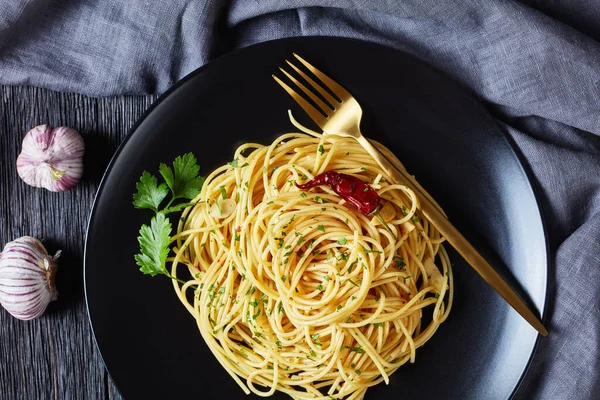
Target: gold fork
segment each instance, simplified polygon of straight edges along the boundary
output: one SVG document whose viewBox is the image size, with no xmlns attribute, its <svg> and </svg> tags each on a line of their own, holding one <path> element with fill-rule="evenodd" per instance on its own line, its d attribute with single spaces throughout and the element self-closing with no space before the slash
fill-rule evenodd
<svg viewBox="0 0 600 400">
<path fill-rule="evenodd" d="M 280 71 L 318 107 L 315 107 L 297 92 L 275 75 L 272 76 L 278 84 L 294 99 L 323 131 L 327 135 L 337 135 L 356 139 L 386 173 L 396 182 L 406 186 L 417 194 L 420 211 L 438 230 L 457 251 L 493 289 L 533 327 L 542 335 L 546 336 L 548 332 L 536 315 L 531 311 L 495 270 L 448 220 L 432 198 L 406 171 L 396 167 L 361 134 L 360 123 L 362 116 L 362 110 L 358 102 L 347 90 L 306 61 L 294 53 L 294 57 L 324 85 L 318 83 L 294 64 L 287 60 L 287 64 L 309 85 L 323 97 L 318 96 L 290 73 L 281 67 Z M 337 98 L 331 95 L 330 90 Z"/>
</svg>

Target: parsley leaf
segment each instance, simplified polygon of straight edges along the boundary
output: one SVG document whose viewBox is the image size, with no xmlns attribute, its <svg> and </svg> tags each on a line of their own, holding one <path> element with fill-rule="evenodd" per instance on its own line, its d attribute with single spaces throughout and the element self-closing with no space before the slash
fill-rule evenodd
<svg viewBox="0 0 600 400">
<path fill-rule="evenodd" d="M 238 158 L 236 158 L 232 161 L 227 163 L 229 165 L 233 168 L 238 168 L 238 164 L 239 162 Z"/>
<path fill-rule="evenodd" d="M 165 182 L 158 185 L 157 178 L 153 175 L 146 171 L 144 171 L 140 179 L 136 184 L 137 191 L 133 197 L 133 203 L 136 208 L 142 209 L 146 208 L 151 209 L 156 212 L 158 212 L 158 207 L 167 195 L 169 190 Z"/>
<path fill-rule="evenodd" d="M 193 206 L 197 202 L 189 202 L 199 194 L 205 179 L 199 175 L 200 168 L 197 164 L 197 160 L 193 153 L 188 153 L 181 156 L 176 157 L 171 168 L 162 162 L 159 167 L 159 171 L 165 182 L 159 183 L 156 177 L 145 170 L 136 186 L 137 191 L 133 196 L 133 203 L 136 208 L 152 209 L 156 214 L 151 220 L 149 225 L 142 225 L 139 232 L 138 240 L 140 248 L 140 253 L 134 256 L 137 264 L 142 272 L 154 276 L 162 274 L 170 278 L 180 280 L 171 276 L 166 267 L 166 260 L 170 250 L 169 246 L 171 238 L 172 226 L 166 215 L 173 212 L 178 212 L 189 206 Z M 172 195 L 170 201 L 160 210 L 160 206 L 170 191 Z M 178 199 L 183 199 L 189 201 L 172 204 Z"/>
<path fill-rule="evenodd" d="M 164 214 L 159 213 L 152 218 L 150 225 L 142 225 L 138 239 L 140 246 L 141 253 L 135 255 L 136 263 L 141 267 L 140 270 L 145 274 L 149 274 L 153 276 L 161 274 L 169 275 L 165 265 L 169 251 L 169 247 L 171 228 L 171 224 Z"/>
<path fill-rule="evenodd" d="M 189 153 L 179 156 L 173 161 L 173 169 L 162 162 L 158 170 L 173 193 L 173 199 L 181 198 L 192 199 L 199 194 L 204 181 L 203 177 L 199 176 L 199 172 L 200 168 L 197 164 L 196 158 L 193 153 Z"/>
</svg>

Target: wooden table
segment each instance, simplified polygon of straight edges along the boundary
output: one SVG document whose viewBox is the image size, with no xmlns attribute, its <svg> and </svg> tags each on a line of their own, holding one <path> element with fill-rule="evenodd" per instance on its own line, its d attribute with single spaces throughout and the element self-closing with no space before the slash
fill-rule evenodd
<svg viewBox="0 0 600 400">
<path fill-rule="evenodd" d="M 21 321 L 14 318 L 4 310 L 0 308 L 0 400 L 72 399 L 122 399 L 107 373 L 95 344 L 88 318 L 83 285 L 83 255 L 87 223 L 94 197 L 104 171 L 117 147 L 136 121 L 156 98 L 152 96 L 105 98 L 96 99 L 76 94 L 54 92 L 35 88 L 0 86 L 0 248 L 10 241 L 27 234 L 42 239 L 51 254 L 62 248 L 57 275 L 59 300 L 50 304 L 44 316 L 32 321 Z M 15 163 L 24 134 L 34 126 L 45 123 L 55 126 L 70 126 L 79 131 L 85 139 L 84 177 L 76 188 L 62 193 L 52 193 L 44 189 L 30 187 L 20 180 L 16 172 Z"/>
</svg>

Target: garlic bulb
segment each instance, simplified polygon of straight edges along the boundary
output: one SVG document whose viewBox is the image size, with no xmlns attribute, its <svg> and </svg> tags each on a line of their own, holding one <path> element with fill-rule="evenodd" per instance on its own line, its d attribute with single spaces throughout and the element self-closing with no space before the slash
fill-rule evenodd
<svg viewBox="0 0 600 400">
<path fill-rule="evenodd" d="M 84 151 L 84 141 L 76 130 L 66 127 L 53 128 L 47 125 L 40 125 L 32 129 L 25 135 L 22 145 L 22 151 L 17 159 L 17 172 L 24 182 L 35 187 L 42 187 L 54 192 L 59 192 L 72 188 L 77 184 L 83 173 L 83 164 L 82 159 Z"/>
<path fill-rule="evenodd" d="M 55 256 L 50 256 L 41 242 L 36 238 L 25 236 L 8 243 L 0 255 L 0 305 L 16 318 L 23 320 L 29 320 L 41 316 L 50 302 L 57 299 L 57 293 L 55 285 L 56 261 L 60 254 L 60 250 Z"/>
</svg>

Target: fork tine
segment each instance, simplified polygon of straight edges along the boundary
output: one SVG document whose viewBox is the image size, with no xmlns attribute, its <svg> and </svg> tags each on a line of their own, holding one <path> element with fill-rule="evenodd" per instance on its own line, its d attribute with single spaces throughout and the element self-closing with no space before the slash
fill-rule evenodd
<svg viewBox="0 0 600 400">
<path fill-rule="evenodd" d="M 324 114 L 327 115 L 333 111 L 332 107 L 326 104 L 317 96 L 303 84 L 285 70 L 282 68 L 279 69 L 298 87 L 311 99 L 316 103 L 318 107 L 320 107 Z"/>
<path fill-rule="evenodd" d="M 352 97 L 350 93 L 340 85 L 332 79 L 313 66 L 305 60 L 295 53 L 293 53 L 294 57 L 295 57 L 309 70 L 316 76 L 335 94 L 343 101 L 348 99 L 348 98 Z"/>
<path fill-rule="evenodd" d="M 321 127 L 325 124 L 326 120 L 325 116 L 295 91 L 282 81 L 276 76 L 272 75 L 273 79 L 299 104 L 309 116 L 312 119 Z"/>
<path fill-rule="evenodd" d="M 341 103 L 336 99 L 327 91 L 319 84 L 317 83 L 311 78 L 307 75 L 301 70 L 289 61 L 287 60 L 285 61 L 304 79 L 324 97 L 333 107 L 333 109 L 337 108 Z"/>
</svg>

